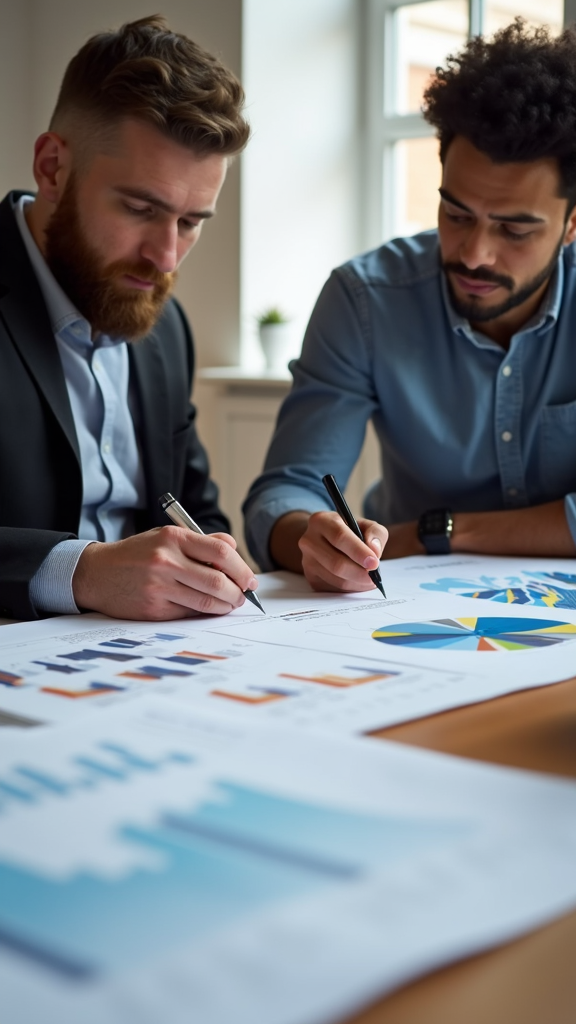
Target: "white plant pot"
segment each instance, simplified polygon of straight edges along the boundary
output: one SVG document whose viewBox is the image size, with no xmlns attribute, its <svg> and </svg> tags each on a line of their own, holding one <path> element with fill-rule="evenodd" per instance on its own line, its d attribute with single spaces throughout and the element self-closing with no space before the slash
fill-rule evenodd
<svg viewBox="0 0 576 1024">
<path fill-rule="evenodd" d="M 277 323 L 273 324 L 259 324 L 259 337 L 265 360 L 267 370 L 286 370 L 289 361 L 293 354 L 293 332 L 291 323 Z"/>
</svg>

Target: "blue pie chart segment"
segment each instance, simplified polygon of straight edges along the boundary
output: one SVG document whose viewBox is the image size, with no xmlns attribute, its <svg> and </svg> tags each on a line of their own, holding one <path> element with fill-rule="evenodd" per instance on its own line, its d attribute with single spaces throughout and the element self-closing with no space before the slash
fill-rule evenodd
<svg viewBox="0 0 576 1024">
<path fill-rule="evenodd" d="M 467 617 L 451 619 L 441 619 L 424 622 L 414 622 L 395 624 L 377 629 L 371 633 L 373 639 L 389 645 L 433 650 L 450 649 L 461 651 L 515 651 L 541 648 L 576 639 L 576 625 L 556 620 L 512 617 Z"/>
</svg>

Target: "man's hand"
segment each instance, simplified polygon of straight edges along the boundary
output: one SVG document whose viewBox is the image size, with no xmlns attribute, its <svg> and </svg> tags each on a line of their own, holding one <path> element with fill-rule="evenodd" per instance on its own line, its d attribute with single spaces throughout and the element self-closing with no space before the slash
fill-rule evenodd
<svg viewBox="0 0 576 1024">
<path fill-rule="evenodd" d="M 258 587 L 253 573 L 237 552 L 235 540 L 227 534 L 200 535 L 176 526 L 166 526 L 114 543 L 94 543 L 85 548 L 79 560 L 72 581 L 74 599 L 80 608 L 104 613 L 113 617 L 142 620 L 167 620 L 187 617 L 196 613 L 225 614 L 245 601 L 242 591 Z"/>
<path fill-rule="evenodd" d="M 363 519 L 357 520 L 366 540 L 364 544 L 348 529 L 337 514 L 324 512 L 312 515 L 304 511 L 293 511 L 277 519 L 270 536 L 270 552 L 276 564 L 294 572 L 303 572 L 315 590 L 365 591 L 373 587 L 366 570 L 378 567 L 378 560 L 371 552 L 380 552 L 382 559 L 392 559 L 426 553 L 418 537 L 418 522 L 414 521 L 391 525 L 389 531 L 376 522 Z M 451 546 L 452 551 L 505 556 L 575 557 L 576 547 L 567 522 L 563 499 L 523 509 L 455 514 Z"/>
<path fill-rule="evenodd" d="M 292 512 L 281 518 L 275 525 L 270 544 L 272 556 L 281 565 L 304 574 L 313 588 L 318 591 L 333 591 L 360 592 L 374 589 L 374 585 L 367 572 L 378 568 L 382 552 L 388 537 L 388 531 L 380 524 L 364 519 L 357 520 L 365 538 L 364 543 L 347 527 L 336 512 L 323 512 L 312 514 L 301 512 Z"/>
</svg>

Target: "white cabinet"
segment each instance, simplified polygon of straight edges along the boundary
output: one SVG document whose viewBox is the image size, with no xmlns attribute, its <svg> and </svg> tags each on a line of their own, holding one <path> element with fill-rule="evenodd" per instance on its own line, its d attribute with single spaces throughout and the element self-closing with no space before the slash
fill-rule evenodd
<svg viewBox="0 0 576 1024">
<path fill-rule="evenodd" d="M 219 486 L 221 507 L 231 519 L 233 532 L 243 556 L 247 555 L 243 534 L 241 506 L 250 484 L 260 474 L 282 400 L 290 389 L 291 381 L 289 374 L 266 373 L 254 375 L 233 367 L 204 369 L 198 372 L 194 395 L 199 417 L 199 433 L 209 453 L 212 477 Z M 363 451 L 350 480 L 346 495 L 354 513 L 360 516 L 362 497 L 369 486 L 379 475 L 378 445 L 370 424 Z"/>
</svg>

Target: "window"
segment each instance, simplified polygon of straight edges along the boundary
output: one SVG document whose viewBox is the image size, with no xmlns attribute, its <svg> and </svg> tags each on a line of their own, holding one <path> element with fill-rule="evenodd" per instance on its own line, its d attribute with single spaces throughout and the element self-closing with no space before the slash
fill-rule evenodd
<svg viewBox="0 0 576 1024">
<path fill-rule="evenodd" d="M 420 112 L 424 89 L 435 69 L 449 54 L 461 49 L 468 37 L 480 33 L 491 35 L 520 14 L 532 25 L 547 24 L 555 34 L 561 31 L 564 14 L 564 0 L 548 0 L 543 18 L 541 0 L 432 0 L 400 3 L 396 0 L 366 0 L 364 29 L 365 117 L 363 220 L 364 247 L 372 247 L 391 237 L 410 234 L 435 226 L 440 176 L 437 142 L 432 128 L 426 124 Z"/>
</svg>

